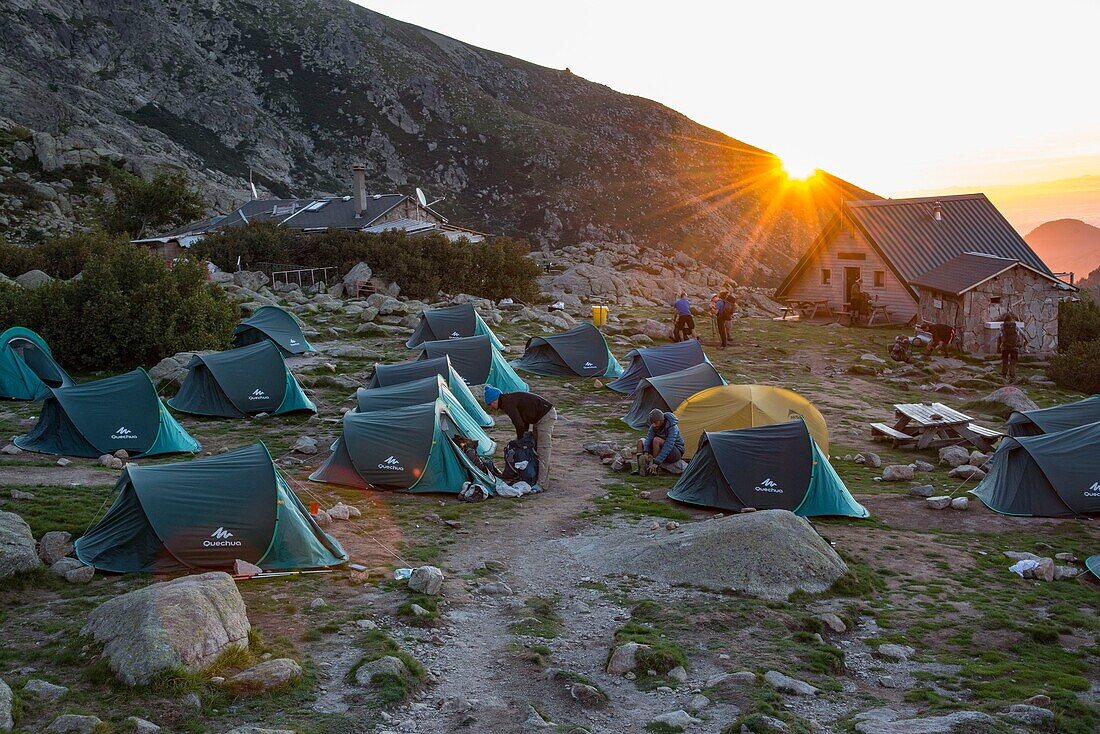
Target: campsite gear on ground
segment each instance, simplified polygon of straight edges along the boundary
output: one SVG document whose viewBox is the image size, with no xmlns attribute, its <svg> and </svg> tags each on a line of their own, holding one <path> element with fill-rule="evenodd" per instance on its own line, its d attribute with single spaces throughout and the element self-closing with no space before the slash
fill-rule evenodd
<svg viewBox="0 0 1100 734">
<path fill-rule="evenodd" d="M 685 400 L 675 412 L 680 421 L 679 427 L 686 444 L 685 458 L 691 458 L 704 431 L 719 431 L 782 423 L 801 417 L 806 421 L 807 427 L 817 444 L 828 455 L 829 435 L 824 418 L 814 405 L 795 392 L 777 387 L 757 385 L 726 385 L 702 391 Z"/>
<path fill-rule="evenodd" d="M 54 359 L 51 350 L 43 338 L 31 330 L 20 327 L 12 327 L 0 334 L 0 398 L 15 400 L 35 401 L 44 399 L 48 394 L 47 388 L 67 387 L 76 384 Z"/>
<path fill-rule="evenodd" d="M 269 305 L 258 308 L 252 316 L 241 321 L 233 330 L 233 347 L 240 347 L 271 339 L 278 346 L 285 356 L 293 356 L 315 351 L 306 339 L 298 320 L 289 312 L 277 306 Z"/>
<path fill-rule="evenodd" d="M 974 424 L 971 417 L 940 403 L 916 403 L 912 404 L 894 404 L 896 422 L 891 426 L 884 423 L 870 423 L 872 440 L 889 440 L 895 447 L 910 445 L 919 449 L 934 448 L 960 444 L 970 444 L 981 451 L 988 452 L 992 450 L 994 442 L 1002 436 L 1000 432 Z"/>
<path fill-rule="evenodd" d="M 493 479 L 470 462 L 451 437 L 477 440 L 464 432 L 441 399 L 420 405 L 363 413 L 349 412 L 343 416 L 343 432 L 334 445 L 332 455 L 310 476 L 311 480 L 361 488 L 370 488 L 410 492 L 434 492 L 459 493 L 464 482 L 474 481 L 488 487 L 493 486 Z"/>
<path fill-rule="evenodd" d="M 511 484 L 506 483 L 502 478 L 498 478 L 494 487 L 494 494 L 500 497 L 505 497 L 512 498 L 540 492 L 540 488 L 534 487 L 526 482 L 522 481 L 517 481 Z"/>
<path fill-rule="evenodd" d="M 1008 313 L 1004 316 L 998 341 L 998 346 L 1001 356 L 1003 381 L 1007 384 L 1016 382 L 1016 370 L 1019 357 L 1020 336 L 1018 324 L 1014 315 Z"/>
<path fill-rule="evenodd" d="M 48 389 L 37 423 L 28 434 L 14 439 L 15 445 L 22 449 L 42 453 L 93 458 L 123 449 L 132 457 L 181 452 L 198 452 L 202 445 L 190 436 L 161 403 L 155 387 L 144 370 L 140 368 L 128 373 L 88 383 Z"/>
<path fill-rule="evenodd" d="M 368 389 L 402 384 L 435 375 L 442 376 L 446 382 L 448 387 L 465 410 L 481 427 L 490 427 L 494 425 L 494 420 L 481 406 L 465 381 L 454 368 L 448 356 L 444 356 L 434 359 L 420 359 L 387 365 L 376 364 Z"/>
<path fill-rule="evenodd" d="M 183 462 L 147 466 L 127 465 L 117 483 L 118 496 L 103 518 L 74 544 L 77 558 L 99 570 L 122 573 L 139 572 L 164 573 L 182 571 L 232 568 L 237 558 L 262 567 L 265 571 L 320 568 L 342 564 L 348 557 L 338 542 L 319 527 L 278 472 L 264 444 L 258 443 L 222 454 Z"/>
<path fill-rule="evenodd" d="M 476 447 L 476 452 L 487 457 L 495 452 L 496 444 L 481 427 L 476 418 L 471 415 L 448 387 L 443 377 L 434 374 L 417 380 L 384 387 L 376 387 L 368 389 L 360 388 L 356 391 L 356 412 L 363 413 L 418 405 L 441 399 L 447 407 L 451 417 L 458 425 L 465 436 L 469 436 Z"/>
<path fill-rule="evenodd" d="M 988 465 L 988 472 L 977 487 L 970 491 L 992 510 L 1005 515 L 1040 517 L 1072 517 L 1100 513 L 1100 423 L 1094 423 L 1058 432 L 1032 436 L 1004 437 Z"/>
<path fill-rule="evenodd" d="M 552 303 L 546 309 L 551 312 L 556 311 L 565 311 L 566 307 L 564 302 L 559 300 Z"/>
<path fill-rule="evenodd" d="M 490 497 L 489 491 L 483 486 L 474 482 L 465 482 L 462 487 L 459 493 L 459 499 L 468 502 L 478 502 L 486 500 Z"/>
<path fill-rule="evenodd" d="M 189 363 L 187 375 L 177 395 L 167 401 L 169 406 L 180 411 L 199 415 L 237 418 L 260 413 L 283 414 L 298 411 L 317 412 L 313 403 L 305 396 L 293 375 L 289 370 L 279 349 L 273 342 L 265 340 L 256 344 L 211 354 L 196 354 Z"/>
<path fill-rule="evenodd" d="M 642 379 L 677 372 L 705 362 L 709 362 L 698 339 L 688 341 L 632 350 L 627 355 L 628 364 L 619 378 L 607 383 L 607 387 L 620 393 L 629 394 L 634 392 Z"/>
<path fill-rule="evenodd" d="M 592 307 L 592 322 L 595 327 L 602 327 L 607 324 L 609 312 L 608 307 L 604 305 L 596 305 Z"/>
<path fill-rule="evenodd" d="M 510 364 L 513 368 L 530 373 L 547 376 L 615 377 L 622 375 L 622 368 L 611 352 L 604 336 L 593 324 L 582 322 L 570 330 L 545 336 L 532 337 L 527 341 L 524 354 Z"/>
<path fill-rule="evenodd" d="M 912 347 L 909 337 L 905 336 L 897 336 L 892 344 L 890 348 L 890 357 L 895 361 L 899 362 L 910 363 L 912 359 Z"/>
<path fill-rule="evenodd" d="M 454 339 L 479 335 L 488 336 L 494 347 L 499 350 L 503 350 L 504 346 L 470 302 L 447 307 L 424 310 L 420 315 L 420 322 L 406 343 L 406 347 L 415 348 L 427 341 Z"/>
<path fill-rule="evenodd" d="M 522 437 L 514 439 L 507 444 L 504 450 L 504 468 L 502 474 L 504 481 L 510 484 L 520 481 L 526 482 L 532 486 L 538 484 L 540 458 L 536 450 L 535 435 L 528 431 Z"/>
<path fill-rule="evenodd" d="M 393 576 L 394 580 L 408 580 L 412 576 L 413 569 L 409 568 L 399 568 L 394 570 Z"/>
<path fill-rule="evenodd" d="M 622 420 L 632 427 L 641 430 L 647 427 L 648 415 L 654 409 L 665 411 L 675 411 L 683 402 L 696 393 L 709 388 L 727 384 L 710 362 L 704 362 L 680 371 L 642 379 L 634 392 L 633 402 Z"/>
<path fill-rule="evenodd" d="M 785 509 L 805 517 L 832 515 L 865 518 L 870 514 L 852 496 L 822 450 L 813 439 L 805 421 L 797 419 L 777 424 L 734 430 L 703 432 L 694 456 L 684 472 L 668 494 L 669 498 L 686 503 L 726 510 L 739 511 L 746 508 L 765 509 Z"/>
<path fill-rule="evenodd" d="M 476 385 L 489 384 L 503 391 L 528 391 L 528 387 L 494 346 L 488 336 L 480 335 L 454 339 L 423 342 L 418 348 L 423 350 L 420 360 L 427 360 L 447 356 L 451 357 L 451 364 L 468 385 Z"/>
<path fill-rule="evenodd" d="M 456 439 L 456 443 L 467 459 L 473 466 L 486 474 L 494 477 L 498 477 L 502 476 L 500 471 L 489 456 L 480 454 L 476 443 L 466 441 L 465 439 Z"/>
<path fill-rule="evenodd" d="M 1057 432 L 1100 421 L 1100 395 L 1094 395 L 1082 400 L 1046 408 L 1022 412 L 1013 412 L 1009 417 L 1006 424 L 1006 433 L 1010 436 L 1026 436 Z"/>
</svg>

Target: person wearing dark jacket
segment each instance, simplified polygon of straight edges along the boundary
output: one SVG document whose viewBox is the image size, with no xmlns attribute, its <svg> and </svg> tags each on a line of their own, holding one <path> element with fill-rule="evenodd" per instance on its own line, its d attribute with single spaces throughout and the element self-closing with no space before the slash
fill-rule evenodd
<svg viewBox="0 0 1100 734">
<path fill-rule="evenodd" d="M 648 417 L 649 427 L 646 437 L 638 441 L 637 453 L 651 455 L 655 463 L 660 465 L 678 462 L 682 459 L 685 448 L 685 442 L 678 428 L 678 418 L 671 412 L 666 412 L 653 408 Z"/>
<path fill-rule="evenodd" d="M 485 404 L 508 415 L 516 430 L 517 438 L 522 438 L 528 430 L 534 433 L 539 465 L 536 489 L 546 489 L 552 452 L 553 429 L 557 418 L 556 408 L 546 399 L 529 392 L 515 392 L 503 393 L 493 386 L 486 386 L 484 396 Z"/>
<path fill-rule="evenodd" d="M 1001 354 L 1002 366 L 1002 377 L 1005 384 L 1016 383 L 1016 370 L 1019 357 L 1019 350 L 1020 336 L 1016 316 L 1008 311 L 1003 317 L 1000 333 L 998 339 L 998 347 Z"/>
</svg>

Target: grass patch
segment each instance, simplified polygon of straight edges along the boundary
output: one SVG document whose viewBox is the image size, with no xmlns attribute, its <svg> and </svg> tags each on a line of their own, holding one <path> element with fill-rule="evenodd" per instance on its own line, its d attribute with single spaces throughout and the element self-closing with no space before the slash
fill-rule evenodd
<svg viewBox="0 0 1100 734">
<path fill-rule="evenodd" d="M 550 639 L 559 637 L 564 629 L 564 622 L 555 610 L 561 598 L 556 595 L 548 597 L 536 596 L 528 598 L 525 602 L 524 618 L 509 625 L 509 629 L 513 634 Z"/>
<path fill-rule="evenodd" d="M 396 614 L 409 624 L 418 627 L 431 627 L 437 624 L 440 616 L 438 609 L 438 598 L 418 593 L 410 593 L 410 598 L 397 607 Z M 414 605 L 423 610 L 419 615 L 414 610 Z"/>
<path fill-rule="evenodd" d="M 388 673 L 380 673 L 373 676 L 369 682 L 379 704 L 385 706 L 406 700 L 418 684 L 424 679 L 426 672 L 422 664 L 411 655 L 401 650 L 395 641 L 381 630 L 369 630 L 356 640 L 356 645 L 364 650 L 364 656 L 348 671 L 347 680 L 350 684 L 355 682 L 357 672 L 363 665 L 384 657 L 393 657 L 399 659 L 405 666 L 409 673 L 407 678 Z"/>
<path fill-rule="evenodd" d="M 619 516 L 634 519 L 646 517 L 657 517 L 680 521 L 691 520 L 691 514 L 669 503 L 641 497 L 640 492 L 649 491 L 655 496 L 663 496 L 670 486 L 668 478 L 642 478 L 636 484 L 621 482 L 611 484 L 606 487 L 606 493 L 594 499 L 595 510 L 582 512 L 580 517 L 589 519 Z M 642 485 L 655 487 L 648 490 Z"/>
</svg>

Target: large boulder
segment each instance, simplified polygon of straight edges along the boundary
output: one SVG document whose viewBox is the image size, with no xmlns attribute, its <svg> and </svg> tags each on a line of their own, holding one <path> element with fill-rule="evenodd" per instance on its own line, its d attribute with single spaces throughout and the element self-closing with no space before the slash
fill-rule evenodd
<svg viewBox="0 0 1100 734">
<path fill-rule="evenodd" d="M 14 279 L 17 284 L 27 289 L 34 289 L 51 281 L 53 279 L 47 274 L 40 270 L 32 270 L 18 276 Z"/>
<path fill-rule="evenodd" d="M 6 578 L 17 573 L 36 569 L 40 564 L 35 542 L 29 526 L 19 515 L 8 512 L 0 512 L 0 578 Z"/>
<path fill-rule="evenodd" d="M 13 716 L 13 694 L 11 689 L 4 680 L 0 680 L 0 732 L 12 731 L 14 725 Z"/>
<path fill-rule="evenodd" d="M 718 589 L 732 589 L 765 599 L 784 599 L 797 590 L 813 593 L 824 592 L 848 571 L 847 565 L 806 520 L 786 510 L 765 510 L 719 518 L 680 527 L 677 533 L 654 538 L 629 529 L 593 537 L 589 541 L 578 543 L 574 540 L 563 549 L 571 550 L 593 566 L 617 573 L 635 573 L 672 584 L 686 583 Z"/>
<path fill-rule="evenodd" d="M 129 685 L 146 684 L 160 672 L 181 667 L 194 672 L 211 663 L 223 652 L 233 647 L 247 647 L 250 627 L 244 602 L 231 576 L 223 572 L 211 572 L 154 584 L 108 600 L 90 614 L 81 632 L 104 644 L 103 654 L 118 677 Z"/>
<path fill-rule="evenodd" d="M 365 262 L 359 262 L 344 275 L 343 280 L 344 290 L 345 294 L 354 295 L 356 291 L 356 283 L 361 282 L 369 282 L 374 274 L 372 270 Z"/>
<path fill-rule="evenodd" d="M 265 661 L 237 674 L 228 680 L 226 685 L 238 692 L 253 693 L 266 691 L 287 686 L 302 676 L 302 669 L 296 661 L 288 658 L 278 658 Z"/>
<path fill-rule="evenodd" d="M 392 656 L 384 656 L 365 663 L 356 669 L 355 678 L 357 684 L 363 686 L 370 686 L 374 678 L 380 675 L 390 675 L 402 679 L 408 679 L 411 674 L 404 662 L 399 658 Z"/>
<path fill-rule="evenodd" d="M 918 717 L 912 712 L 901 712 L 886 708 L 878 708 L 855 714 L 855 730 L 861 734 L 975 734 L 998 731 L 996 720 L 987 714 L 973 711 L 959 711 L 924 717 Z"/>
<path fill-rule="evenodd" d="M 270 284 L 270 279 L 265 273 L 258 271 L 237 271 L 232 274 L 234 283 L 239 286 L 249 291 L 255 292 L 266 285 Z"/>
<path fill-rule="evenodd" d="M 43 563 L 51 566 L 59 560 L 68 556 L 73 552 L 72 534 L 64 531 L 51 531 L 44 534 L 38 542 L 38 555 Z"/>
<path fill-rule="evenodd" d="M 1003 405 L 1014 411 L 1022 412 L 1032 410 L 1036 410 L 1039 406 L 1030 399 L 1024 390 L 1016 386 L 1009 385 L 995 390 L 983 398 L 983 402 L 994 403 Z"/>
<path fill-rule="evenodd" d="M 165 381 L 178 384 L 182 383 L 188 372 L 188 366 L 194 356 L 214 353 L 211 351 L 202 351 L 198 352 L 181 352 L 162 359 L 147 372 L 153 383 L 159 385 Z"/>
</svg>

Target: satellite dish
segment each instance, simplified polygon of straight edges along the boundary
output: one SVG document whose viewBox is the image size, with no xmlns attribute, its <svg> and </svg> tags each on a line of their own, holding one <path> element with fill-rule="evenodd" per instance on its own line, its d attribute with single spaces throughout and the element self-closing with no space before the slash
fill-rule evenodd
<svg viewBox="0 0 1100 734">
<path fill-rule="evenodd" d="M 426 207 L 427 203 L 426 197 L 423 191 L 418 186 L 415 190 L 417 199 L 420 205 Z"/>
</svg>

